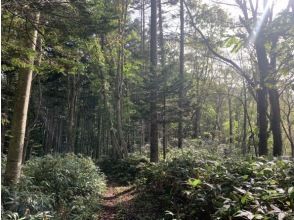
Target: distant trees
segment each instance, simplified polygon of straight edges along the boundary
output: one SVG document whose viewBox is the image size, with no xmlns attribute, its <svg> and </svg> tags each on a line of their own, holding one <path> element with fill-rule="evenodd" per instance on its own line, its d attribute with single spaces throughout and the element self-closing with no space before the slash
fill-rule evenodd
<svg viewBox="0 0 294 220">
<path fill-rule="evenodd" d="M 255 50 L 256 60 L 251 63 L 256 63 L 257 67 L 254 71 L 252 78 L 234 61 L 226 58 L 216 51 L 212 47 L 208 40 L 201 31 L 194 22 L 193 25 L 196 31 L 201 35 L 204 40 L 206 45 L 214 55 L 235 68 L 240 75 L 244 77 L 250 87 L 251 94 L 255 97 L 257 105 L 257 120 L 259 143 L 259 155 L 268 155 L 268 118 L 270 121 L 273 138 L 273 156 L 280 156 L 282 153 L 282 142 L 281 123 L 279 98 L 279 94 L 277 86 L 277 81 L 279 77 L 278 70 L 276 69 L 277 57 L 277 47 L 280 37 L 284 36 L 287 31 L 291 32 L 293 27 L 288 26 L 291 19 L 285 20 L 288 30 L 282 28 L 277 31 L 272 29 L 275 24 L 280 22 L 286 14 L 282 14 L 274 19 L 270 3 L 266 1 L 261 11 L 259 4 L 254 5 L 251 0 L 247 1 L 236 1 L 244 16 L 240 18 L 240 22 L 247 33 L 245 36 L 249 36 L 249 40 L 241 37 L 245 35 L 237 35 L 240 39 L 236 41 L 236 37 L 232 37 L 229 44 L 234 46 L 233 51 L 238 52 L 243 45 L 247 45 L 251 46 L 252 42 Z M 271 109 L 270 114 L 268 114 L 268 96 Z M 279 65 L 283 65 L 283 61 L 281 60 Z M 269 49 L 265 46 L 269 44 L 270 45 Z M 262 17 L 259 12 L 263 12 Z M 269 33 L 273 33 L 270 38 Z M 192 18 L 190 11 L 190 17 Z"/>
</svg>

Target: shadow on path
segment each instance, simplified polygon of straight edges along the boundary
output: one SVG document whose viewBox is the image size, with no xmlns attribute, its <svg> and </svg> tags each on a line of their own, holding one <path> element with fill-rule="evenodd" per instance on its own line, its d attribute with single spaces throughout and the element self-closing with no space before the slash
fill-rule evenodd
<svg viewBox="0 0 294 220">
<path fill-rule="evenodd" d="M 119 215 L 120 211 L 127 212 L 128 212 L 129 209 L 134 198 L 136 193 L 135 188 L 134 186 L 116 186 L 113 184 L 109 184 L 105 193 L 103 197 L 102 198 L 102 203 L 101 205 L 102 209 L 98 219 L 103 220 L 109 220 L 120 219 Z"/>
<path fill-rule="evenodd" d="M 115 199 L 121 196 L 125 196 L 123 195 L 133 192 L 135 189 L 135 187 L 131 187 L 129 188 L 128 188 L 125 190 L 116 194 L 113 196 L 108 197 L 106 196 L 102 197 L 103 200 L 110 200 Z"/>
</svg>

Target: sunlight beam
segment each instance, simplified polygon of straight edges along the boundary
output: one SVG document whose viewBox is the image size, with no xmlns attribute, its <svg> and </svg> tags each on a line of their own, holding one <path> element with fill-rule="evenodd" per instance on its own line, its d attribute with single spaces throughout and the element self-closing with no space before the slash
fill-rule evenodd
<svg viewBox="0 0 294 220">
<path fill-rule="evenodd" d="M 272 4 L 273 4 L 274 0 L 267 0 L 266 3 L 266 4 L 263 8 L 263 10 L 262 15 L 258 18 L 256 23 L 250 34 L 248 41 L 248 44 L 253 43 L 255 43 L 256 40 L 263 24 L 265 19 L 266 18 Z"/>
</svg>

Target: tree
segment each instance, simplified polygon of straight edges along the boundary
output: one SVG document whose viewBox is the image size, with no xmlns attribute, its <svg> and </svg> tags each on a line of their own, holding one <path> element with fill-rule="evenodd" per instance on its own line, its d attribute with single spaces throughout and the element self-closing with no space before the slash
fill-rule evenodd
<svg viewBox="0 0 294 220">
<path fill-rule="evenodd" d="M 161 66 L 161 74 L 163 78 L 164 82 L 163 89 L 163 101 L 162 120 L 162 134 L 163 138 L 162 142 L 163 148 L 163 159 L 167 158 L 166 157 L 167 133 L 166 113 L 166 80 L 167 82 L 166 73 L 166 58 L 165 45 L 163 33 L 163 21 L 162 8 L 162 4 L 161 0 L 159 0 L 158 3 L 158 11 L 159 35 L 159 40 L 160 50 L 161 60 L 160 58 Z"/>
<path fill-rule="evenodd" d="M 9 144 L 5 174 L 5 184 L 16 184 L 19 180 L 23 155 L 24 142 L 26 130 L 28 108 L 29 104 L 31 90 L 33 71 L 33 67 L 35 56 L 36 55 L 24 54 L 25 59 L 24 60 L 25 64 L 19 71 L 19 77 L 17 86 L 16 99 L 14 110 L 14 114 L 12 124 L 12 137 Z M 29 37 L 25 45 L 26 47 L 31 49 L 32 53 L 36 51 L 36 47 L 38 35 L 37 29 L 32 28 Z M 40 17 L 40 12 L 35 12 L 33 21 L 38 25 Z"/>
<path fill-rule="evenodd" d="M 178 102 L 179 110 L 179 115 L 178 134 L 178 147 L 181 148 L 182 148 L 183 140 L 183 113 L 184 85 L 184 4 L 183 0 L 180 0 L 180 56 L 179 60 L 180 64 L 179 73 L 179 104 Z"/>
<path fill-rule="evenodd" d="M 153 162 L 158 162 L 159 158 L 158 151 L 158 132 L 157 109 L 157 93 L 158 89 L 157 74 L 157 4 L 156 0 L 151 0 L 151 11 L 150 34 L 150 89 L 150 143 L 150 161 Z"/>
</svg>

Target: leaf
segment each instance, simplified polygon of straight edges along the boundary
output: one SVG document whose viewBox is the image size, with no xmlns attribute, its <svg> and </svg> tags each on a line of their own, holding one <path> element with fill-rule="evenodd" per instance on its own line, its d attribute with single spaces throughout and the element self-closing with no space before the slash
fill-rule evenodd
<svg viewBox="0 0 294 220">
<path fill-rule="evenodd" d="M 165 213 L 167 215 L 169 215 L 174 216 L 175 214 L 170 211 L 166 210 Z"/>
<path fill-rule="evenodd" d="M 225 42 L 224 46 L 228 48 L 232 46 L 233 45 L 238 44 L 238 39 L 234 36 L 227 38 L 227 40 Z"/>
<path fill-rule="evenodd" d="M 248 201 L 252 200 L 252 198 L 248 192 L 246 193 L 245 194 L 245 195 L 241 197 L 241 202 L 243 205 L 247 203 Z"/>
<path fill-rule="evenodd" d="M 259 220 L 264 219 L 264 216 L 260 214 L 255 214 L 254 217 L 254 219 Z"/>
<path fill-rule="evenodd" d="M 281 211 L 278 215 L 278 220 L 282 220 L 287 216 L 286 213 L 282 212 Z"/>
<path fill-rule="evenodd" d="M 281 209 L 280 209 L 276 206 L 272 204 L 270 204 L 270 206 L 273 211 L 273 212 L 280 213 L 281 211 Z"/>
<path fill-rule="evenodd" d="M 192 186 L 192 187 L 196 187 L 200 185 L 202 182 L 200 179 L 189 179 L 188 182 L 188 184 Z"/>
<path fill-rule="evenodd" d="M 246 194 L 246 190 L 244 190 L 240 188 L 234 186 L 233 188 L 238 192 L 242 194 Z"/>
<path fill-rule="evenodd" d="M 249 177 L 249 175 L 243 175 L 242 178 L 243 180 L 247 180 Z"/>
<path fill-rule="evenodd" d="M 294 199 L 294 187 L 290 187 L 289 189 L 288 187 L 288 192 L 290 199 Z"/>
<path fill-rule="evenodd" d="M 270 168 L 267 168 L 263 169 L 264 174 L 267 175 L 271 175 L 273 172 L 274 171 Z"/>
<path fill-rule="evenodd" d="M 254 218 L 254 214 L 248 211 L 244 210 L 241 210 L 237 212 L 235 216 L 234 214 L 235 217 L 240 217 L 251 220 Z"/>
</svg>

